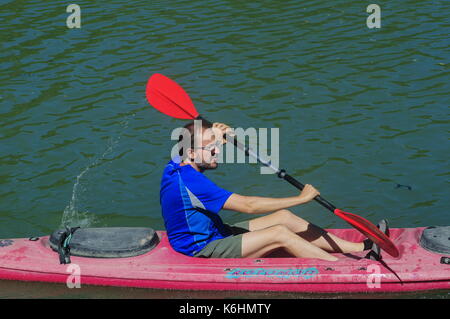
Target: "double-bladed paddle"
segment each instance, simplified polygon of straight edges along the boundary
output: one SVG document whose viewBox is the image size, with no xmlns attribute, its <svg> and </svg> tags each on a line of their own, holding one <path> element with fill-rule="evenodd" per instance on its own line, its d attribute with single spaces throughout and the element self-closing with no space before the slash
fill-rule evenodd
<svg viewBox="0 0 450 319">
<path fill-rule="evenodd" d="M 175 118 L 208 121 L 200 116 L 190 98 L 183 88 L 174 81 L 161 74 L 154 74 L 149 78 L 146 89 L 146 96 L 148 101 L 154 108 L 167 115 Z M 319 195 L 314 198 L 314 200 L 347 222 L 378 245 L 391 256 L 396 257 L 400 256 L 397 248 L 387 235 L 382 232 L 373 224 L 367 220 L 357 215 L 340 210 Z M 236 138 L 227 134 L 226 137 L 227 141 L 231 142 L 237 147 L 245 152 L 245 154 L 256 158 L 261 164 L 270 168 L 281 178 L 285 180 L 300 190 L 304 189 L 304 185 L 291 176 L 287 174 L 285 170 L 273 166 L 270 162 L 263 159 L 257 154 L 247 147 L 238 142 Z"/>
</svg>

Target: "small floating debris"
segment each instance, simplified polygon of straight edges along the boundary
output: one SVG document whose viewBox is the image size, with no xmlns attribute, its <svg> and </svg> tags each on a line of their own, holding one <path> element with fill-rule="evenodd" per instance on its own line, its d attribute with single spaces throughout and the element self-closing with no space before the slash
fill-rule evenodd
<svg viewBox="0 0 450 319">
<path fill-rule="evenodd" d="M 395 188 L 397 189 L 398 188 L 407 188 L 408 190 L 412 190 L 412 187 L 408 185 L 397 184 Z"/>
</svg>

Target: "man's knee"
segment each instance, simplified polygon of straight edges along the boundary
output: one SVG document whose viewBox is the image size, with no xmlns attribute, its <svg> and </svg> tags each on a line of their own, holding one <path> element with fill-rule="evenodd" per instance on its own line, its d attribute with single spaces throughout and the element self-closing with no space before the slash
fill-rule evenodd
<svg viewBox="0 0 450 319">
<path fill-rule="evenodd" d="M 271 232 L 271 238 L 276 242 L 282 244 L 286 243 L 289 239 L 291 237 L 292 233 L 289 229 L 289 228 L 282 224 L 279 224 L 269 227 L 269 229 Z"/>
<path fill-rule="evenodd" d="M 285 209 L 281 209 L 283 210 L 280 210 L 275 213 L 277 217 L 277 221 L 281 224 L 287 224 L 293 219 L 295 215 L 289 210 Z"/>
</svg>

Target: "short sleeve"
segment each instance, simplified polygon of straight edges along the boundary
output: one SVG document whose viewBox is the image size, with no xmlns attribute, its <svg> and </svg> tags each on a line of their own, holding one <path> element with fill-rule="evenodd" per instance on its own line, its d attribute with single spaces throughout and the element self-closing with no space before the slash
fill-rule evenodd
<svg viewBox="0 0 450 319">
<path fill-rule="evenodd" d="M 198 174 L 202 177 L 199 176 L 190 182 L 186 183 L 185 187 L 186 186 L 191 194 L 191 201 L 193 205 L 207 210 L 216 214 L 220 211 L 227 200 L 233 193 L 222 188 L 218 186 L 202 174 Z"/>
</svg>

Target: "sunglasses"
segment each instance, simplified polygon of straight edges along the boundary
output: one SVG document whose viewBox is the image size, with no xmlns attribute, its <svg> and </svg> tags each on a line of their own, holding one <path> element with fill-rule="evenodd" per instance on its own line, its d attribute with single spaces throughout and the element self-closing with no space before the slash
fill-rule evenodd
<svg viewBox="0 0 450 319">
<path fill-rule="evenodd" d="M 220 148 L 222 145 L 222 143 L 220 142 L 214 142 L 214 143 L 207 145 L 203 147 L 196 147 L 196 149 L 200 149 L 205 150 L 211 152 L 211 156 L 214 156 L 216 153 L 216 148 Z"/>
</svg>

